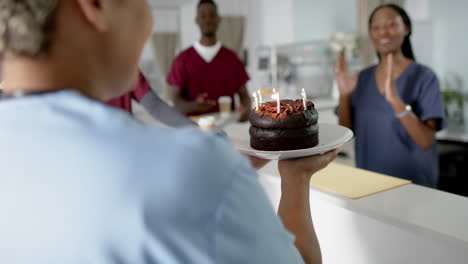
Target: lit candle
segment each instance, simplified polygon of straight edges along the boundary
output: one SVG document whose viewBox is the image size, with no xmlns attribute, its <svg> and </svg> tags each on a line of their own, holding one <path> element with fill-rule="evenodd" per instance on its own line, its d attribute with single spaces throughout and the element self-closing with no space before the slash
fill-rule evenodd
<svg viewBox="0 0 468 264">
<path fill-rule="evenodd" d="M 307 98 L 306 93 L 304 88 L 302 88 L 302 92 L 301 93 L 303 101 L 304 110 L 308 109 L 307 108 Z"/>
<path fill-rule="evenodd" d="M 255 110 L 258 111 L 259 109 L 259 105 L 257 93 L 253 93 L 253 96 L 255 100 L 255 106 L 256 104 Z"/>
<path fill-rule="evenodd" d="M 280 102 L 280 98 L 279 93 L 275 93 L 271 96 L 273 97 L 271 98 L 277 101 L 277 113 L 280 113 L 281 107 Z"/>
<path fill-rule="evenodd" d="M 262 94 L 260 90 L 257 91 L 258 95 L 259 104 L 263 104 L 263 98 Z"/>
</svg>

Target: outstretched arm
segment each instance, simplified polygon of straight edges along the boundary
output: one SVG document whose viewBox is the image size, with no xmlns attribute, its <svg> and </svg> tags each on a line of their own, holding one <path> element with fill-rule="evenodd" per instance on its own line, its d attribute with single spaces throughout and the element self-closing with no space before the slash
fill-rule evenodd
<svg viewBox="0 0 468 264">
<path fill-rule="evenodd" d="M 217 239 L 215 245 L 218 262 L 222 263 L 224 259 L 229 259 L 231 263 L 297 263 L 320 264 L 321 260 L 320 246 L 316 237 L 311 215 L 309 200 L 309 182 L 311 175 L 328 165 L 336 155 L 336 151 L 322 155 L 287 161 L 279 161 L 279 167 L 281 178 L 281 199 L 278 211 L 279 217 L 277 217 L 272 209 L 271 204 L 250 167 L 237 164 L 235 173 L 238 173 L 223 202 L 222 212 L 219 216 Z M 293 233 L 295 241 L 288 233 Z M 230 158 L 230 163 L 234 159 Z"/>
<path fill-rule="evenodd" d="M 311 215 L 309 193 L 310 195 L 310 180 L 312 175 L 324 168 L 336 158 L 337 150 L 322 155 L 303 158 L 296 160 L 289 160 L 279 161 L 278 166 L 281 177 L 281 189 L 282 193 L 278 211 L 278 213 L 284 225 L 289 231 L 295 235 L 296 239 L 295 243 L 305 262 L 317 264 L 322 262 L 320 248 L 313 224 Z"/>
</svg>

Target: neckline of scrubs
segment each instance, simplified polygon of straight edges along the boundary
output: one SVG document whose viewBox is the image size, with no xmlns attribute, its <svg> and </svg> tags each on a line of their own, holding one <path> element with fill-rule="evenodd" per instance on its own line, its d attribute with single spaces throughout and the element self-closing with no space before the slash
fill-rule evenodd
<svg viewBox="0 0 468 264">
<path fill-rule="evenodd" d="M 416 64 L 415 60 L 414 62 L 413 60 L 403 71 L 398 77 L 395 82 L 396 82 L 397 90 L 400 95 L 403 92 L 398 84 L 407 74 L 409 74 L 411 68 L 415 66 Z M 375 67 L 374 65 L 372 76 L 373 82 L 375 86 L 375 89 L 373 89 L 381 98 L 385 99 L 385 93 L 381 93 L 379 90 L 379 87 L 377 81 L 377 75 L 376 77 L 377 71 L 376 73 L 378 65 L 376 65 Z"/>
<path fill-rule="evenodd" d="M 193 48 L 199 59 L 205 63 L 205 64 L 209 65 L 213 63 L 219 56 L 219 55 L 221 52 L 223 48 L 222 46 L 210 62 L 208 62 L 201 56 L 197 50 L 193 47 Z"/>
</svg>

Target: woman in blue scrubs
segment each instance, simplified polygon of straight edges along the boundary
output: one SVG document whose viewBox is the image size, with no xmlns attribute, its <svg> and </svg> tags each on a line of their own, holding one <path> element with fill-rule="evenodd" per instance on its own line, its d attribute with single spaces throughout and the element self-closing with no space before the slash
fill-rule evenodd
<svg viewBox="0 0 468 264">
<path fill-rule="evenodd" d="M 352 77 L 348 72 L 346 62 L 343 56 L 339 57 L 335 72 L 340 92 L 340 99 L 338 113 L 340 124 L 352 129 L 356 136 L 355 146 L 357 167 L 413 181 L 414 183 L 430 187 L 436 187 L 438 180 L 438 161 L 435 138 L 435 133 L 444 127 L 444 115 L 438 79 L 432 70 L 427 67 L 417 63 L 413 54 L 410 39 L 412 31 L 412 25 L 409 16 L 400 6 L 390 4 L 380 6 L 374 10 L 369 19 L 369 35 L 376 49 L 379 59 L 379 63 L 364 70 Z"/>
</svg>

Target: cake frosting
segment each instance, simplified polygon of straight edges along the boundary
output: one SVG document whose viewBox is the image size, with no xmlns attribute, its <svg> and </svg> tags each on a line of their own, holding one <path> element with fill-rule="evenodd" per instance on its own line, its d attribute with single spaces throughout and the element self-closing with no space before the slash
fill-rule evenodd
<svg viewBox="0 0 468 264">
<path fill-rule="evenodd" d="M 278 112 L 277 102 L 267 102 L 259 105 L 258 109 L 253 110 L 250 115 L 249 119 L 251 126 L 249 130 L 251 147 L 258 150 L 266 150 L 270 151 L 302 149 L 315 147 L 318 143 L 319 126 L 318 125 L 318 113 L 315 108 L 313 103 L 309 101 L 306 102 L 306 110 L 304 106 L 302 99 L 296 100 L 280 100 L 280 111 Z"/>
</svg>

